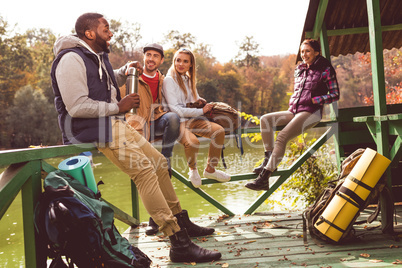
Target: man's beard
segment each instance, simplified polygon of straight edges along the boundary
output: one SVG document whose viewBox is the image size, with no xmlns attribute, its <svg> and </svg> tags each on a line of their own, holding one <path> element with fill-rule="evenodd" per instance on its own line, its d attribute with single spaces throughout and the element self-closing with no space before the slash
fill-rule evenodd
<svg viewBox="0 0 402 268">
<path fill-rule="evenodd" d="M 110 53 L 110 49 L 109 49 L 106 41 L 102 39 L 97 35 L 96 34 L 96 38 L 95 40 L 97 45 L 100 46 L 103 51 L 107 53 Z"/>
<path fill-rule="evenodd" d="M 145 68 L 148 72 L 152 72 L 158 69 L 158 68 L 155 63 L 154 61 L 153 64 L 154 64 L 152 69 L 149 69 L 147 66 L 147 64 L 145 64 Z"/>
</svg>

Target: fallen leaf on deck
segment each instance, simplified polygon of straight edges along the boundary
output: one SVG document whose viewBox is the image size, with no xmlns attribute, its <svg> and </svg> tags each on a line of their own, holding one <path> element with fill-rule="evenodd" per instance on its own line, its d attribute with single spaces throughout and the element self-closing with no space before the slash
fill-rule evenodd
<svg viewBox="0 0 402 268">
<path fill-rule="evenodd" d="M 402 264 L 402 261 L 397 259 L 394 263 L 393 261 L 392 264 Z"/>
<path fill-rule="evenodd" d="M 243 243 L 246 244 L 252 243 L 257 241 L 255 240 L 250 240 L 252 241 L 247 241 Z"/>
<path fill-rule="evenodd" d="M 229 264 L 227 263 L 223 263 L 225 264 L 221 264 L 223 265 L 220 267 L 225 268 L 229 267 Z"/>
<path fill-rule="evenodd" d="M 379 263 L 384 261 L 382 260 L 372 259 L 374 260 L 369 260 L 369 262 L 375 263 Z"/>
<path fill-rule="evenodd" d="M 365 257 L 366 258 L 370 257 L 370 254 L 364 253 L 360 254 L 361 257 Z"/>
</svg>

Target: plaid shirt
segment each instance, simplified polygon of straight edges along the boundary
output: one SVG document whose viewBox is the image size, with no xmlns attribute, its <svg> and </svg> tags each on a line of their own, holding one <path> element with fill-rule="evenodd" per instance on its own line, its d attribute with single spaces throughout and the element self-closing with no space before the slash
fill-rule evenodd
<svg viewBox="0 0 402 268">
<path fill-rule="evenodd" d="M 317 96 L 312 99 L 313 104 L 328 104 L 338 100 L 340 95 L 339 92 L 339 88 L 337 80 L 335 74 L 330 72 L 330 67 L 329 67 L 323 72 L 322 76 L 323 82 L 327 85 L 329 93 L 330 94 L 319 96 Z"/>
</svg>

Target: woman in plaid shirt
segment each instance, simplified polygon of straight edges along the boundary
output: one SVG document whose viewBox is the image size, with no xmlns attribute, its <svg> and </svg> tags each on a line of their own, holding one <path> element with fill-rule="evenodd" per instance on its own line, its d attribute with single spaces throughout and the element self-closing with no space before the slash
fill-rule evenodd
<svg viewBox="0 0 402 268">
<path fill-rule="evenodd" d="M 255 181 L 246 184 L 245 187 L 254 190 L 269 190 L 269 178 L 276 169 L 285 154 L 286 144 L 292 139 L 303 133 L 306 130 L 315 126 L 322 118 L 323 105 L 339 100 L 339 89 L 335 71 L 329 61 L 320 55 L 320 45 L 318 41 L 311 39 L 305 39 L 301 45 L 300 52 L 303 62 L 296 67 L 295 72 L 294 92 L 290 99 L 288 110 L 266 114 L 261 117 L 261 133 L 265 151 L 265 158 L 262 164 L 252 171 L 259 175 Z M 275 131 L 277 126 L 285 126 L 278 134 L 275 143 L 274 140 Z"/>
</svg>

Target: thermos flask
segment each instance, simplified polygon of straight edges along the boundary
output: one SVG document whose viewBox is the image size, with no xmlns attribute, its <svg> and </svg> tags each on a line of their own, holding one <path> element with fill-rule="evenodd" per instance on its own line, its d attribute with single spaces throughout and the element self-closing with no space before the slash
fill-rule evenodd
<svg viewBox="0 0 402 268">
<path fill-rule="evenodd" d="M 128 95 L 134 93 L 138 93 L 138 72 L 136 68 L 132 67 L 131 66 L 128 70 L 128 75 L 126 83 L 126 95 Z M 132 108 L 129 112 L 135 114 L 136 112 L 136 108 Z"/>
</svg>

